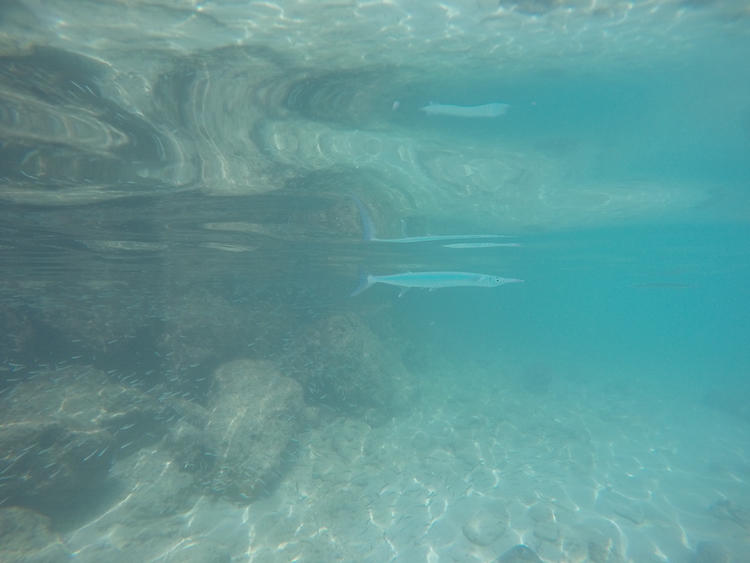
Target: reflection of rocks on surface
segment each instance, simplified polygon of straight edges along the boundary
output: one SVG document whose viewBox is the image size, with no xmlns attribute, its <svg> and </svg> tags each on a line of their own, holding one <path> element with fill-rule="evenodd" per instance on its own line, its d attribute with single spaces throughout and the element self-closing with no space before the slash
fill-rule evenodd
<svg viewBox="0 0 750 563">
<path fill-rule="evenodd" d="M 72 556 L 70 552 L 51 531 L 51 523 L 48 518 L 37 514 L 31 510 L 15 507 L 0 510 L 0 560 L 6 563 L 51 563 L 69 560 Z"/>
<path fill-rule="evenodd" d="M 338 314 L 322 320 L 307 329 L 303 341 L 292 360 L 290 371 L 302 384 L 309 400 L 327 404 L 342 412 L 373 415 L 375 410 L 386 414 L 404 400 L 396 393 L 404 388 L 403 381 L 407 372 L 393 355 L 388 352 L 374 333 L 354 314 Z"/>
<path fill-rule="evenodd" d="M 250 500 L 279 477 L 283 456 L 295 431 L 298 419 L 304 410 L 301 388 L 297 382 L 280 374 L 270 362 L 258 362 L 247 360 L 240 360 L 222 365 L 214 374 L 214 386 L 209 400 L 210 420 L 206 429 L 207 444 L 216 451 L 215 472 L 212 484 L 213 490 L 239 502 Z"/>
</svg>

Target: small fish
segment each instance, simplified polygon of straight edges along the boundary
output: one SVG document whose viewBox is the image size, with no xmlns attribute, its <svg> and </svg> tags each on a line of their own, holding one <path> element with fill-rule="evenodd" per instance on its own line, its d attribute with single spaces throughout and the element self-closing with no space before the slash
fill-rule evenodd
<svg viewBox="0 0 750 563">
<path fill-rule="evenodd" d="M 379 276 L 374 276 L 361 269 L 360 274 L 360 283 L 351 295 L 355 296 L 361 293 L 376 283 L 382 283 L 402 288 L 400 296 L 404 294 L 409 288 L 422 288 L 432 290 L 448 287 L 494 287 L 508 283 L 520 282 L 524 280 L 509 278 L 504 278 L 492 275 L 475 273 L 442 271 L 409 273 Z"/>
<path fill-rule="evenodd" d="M 461 106 L 442 104 L 430 102 L 431 104 L 420 109 L 428 115 L 445 115 L 459 117 L 475 118 L 480 117 L 495 117 L 504 115 L 511 105 L 503 103 L 493 103 L 477 106 Z"/>
</svg>

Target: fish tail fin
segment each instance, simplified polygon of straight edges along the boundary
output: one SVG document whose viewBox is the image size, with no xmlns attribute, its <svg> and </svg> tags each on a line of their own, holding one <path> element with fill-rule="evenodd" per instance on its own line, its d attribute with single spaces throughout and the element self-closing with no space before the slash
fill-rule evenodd
<svg viewBox="0 0 750 563">
<path fill-rule="evenodd" d="M 370 241 L 376 238 L 375 233 L 374 225 L 370 217 L 364 204 L 360 198 L 353 194 L 347 194 L 348 198 L 352 199 L 359 211 L 363 229 L 363 241 Z"/>
<path fill-rule="evenodd" d="M 359 284 L 356 289 L 352 292 L 351 296 L 355 296 L 363 292 L 367 289 L 372 285 L 369 274 L 364 268 L 360 268 L 359 275 Z"/>
</svg>

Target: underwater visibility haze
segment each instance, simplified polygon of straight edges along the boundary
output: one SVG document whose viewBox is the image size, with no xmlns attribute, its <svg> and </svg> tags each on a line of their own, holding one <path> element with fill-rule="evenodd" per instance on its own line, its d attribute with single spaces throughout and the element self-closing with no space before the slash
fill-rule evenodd
<svg viewBox="0 0 750 563">
<path fill-rule="evenodd" d="M 16 562 L 503 563 L 750 563 L 750 7 L 745 0 L 396 0 L 380 1 L 4 0 L 0 10 L 0 560 Z"/>
</svg>

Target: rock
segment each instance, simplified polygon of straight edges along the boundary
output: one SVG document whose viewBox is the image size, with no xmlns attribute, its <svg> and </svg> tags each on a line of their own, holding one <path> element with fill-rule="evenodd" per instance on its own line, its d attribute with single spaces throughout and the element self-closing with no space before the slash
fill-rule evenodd
<svg viewBox="0 0 750 563">
<path fill-rule="evenodd" d="M 525 545 L 518 545 L 503 553 L 497 560 L 496 558 L 495 563 L 543 563 L 541 559 L 537 556 L 535 552 Z"/>
<path fill-rule="evenodd" d="M 201 475 L 205 475 L 213 469 L 216 456 L 214 452 L 207 446 L 204 431 L 184 421 L 180 421 L 166 434 L 162 442 L 163 449 L 169 452 L 182 471 Z"/>
<path fill-rule="evenodd" d="M 175 542 L 187 536 L 193 509 L 199 501 L 200 494 L 191 475 L 183 472 L 174 464 L 168 454 L 149 448 L 144 448 L 138 452 L 118 462 L 112 470 L 112 485 L 107 492 L 106 505 L 101 503 L 97 512 L 91 514 L 86 523 L 67 534 L 65 538 L 67 544 L 76 554 L 75 561 L 82 563 L 124 563 L 161 560 L 163 556 L 175 547 Z"/>
<path fill-rule="evenodd" d="M 504 505 L 497 502 L 488 502 L 475 513 L 463 526 L 463 532 L 467 539 L 476 545 L 485 546 L 489 546 L 500 538 L 505 533 L 508 521 L 508 516 L 507 511 Z"/>
<path fill-rule="evenodd" d="M 203 291 L 195 291 L 186 287 L 177 292 L 171 292 L 164 296 L 165 311 L 163 325 L 153 344 L 156 352 L 162 359 L 161 371 L 167 375 L 167 388 L 182 393 L 187 392 L 203 396 L 207 390 L 200 380 L 208 381 L 208 375 L 220 363 L 219 358 L 233 357 L 252 337 L 248 328 L 254 326 L 245 311 L 239 310 L 220 295 Z"/>
<path fill-rule="evenodd" d="M 403 366 L 359 317 L 353 314 L 337 314 L 324 319 L 309 327 L 301 339 L 296 354 L 290 357 L 289 372 L 302 383 L 308 401 L 325 403 L 342 412 L 365 415 L 367 410 L 379 410 L 386 413 L 395 409 L 405 401 L 396 392 L 406 387 L 403 383 L 406 372 Z"/>
<path fill-rule="evenodd" d="M 220 546 L 212 544 L 203 540 L 202 542 L 189 544 L 186 548 L 171 553 L 164 558 L 164 563 L 230 563 L 231 557 L 228 551 L 224 548 Z"/>
<path fill-rule="evenodd" d="M 157 441 L 180 417 L 203 426 L 208 416 L 203 407 L 172 398 L 162 402 L 136 388 L 113 382 L 102 371 L 89 367 L 71 365 L 64 369 L 39 372 L 33 378 L 22 381 L 0 398 L 0 470 L 5 478 L 0 497 L 8 505 L 29 506 L 53 518 L 62 517 L 69 521 L 72 511 L 82 507 L 80 502 L 104 482 L 116 458 L 120 460 Z M 203 441 L 201 428 L 197 441 Z"/>
<path fill-rule="evenodd" d="M 192 476 L 180 470 L 171 460 L 169 454 L 148 449 L 144 449 L 137 454 L 119 462 L 112 472 L 113 476 L 121 485 L 124 497 L 118 504 L 119 513 L 109 523 L 139 529 L 146 522 L 161 521 L 160 527 L 149 532 L 140 532 L 141 539 L 167 533 L 169 525 L 163 518 L 189 510 L 194 504 L 199 494 L 199 489 L 195 484 Z"/>
<path fill-rule="evenodd" d="M 67 285 L 63 291 L 57 283 L 41 283 L 34 286 L 26 285 L 22 290 L 35 296 L 31 317 L 38 338 L 53 336 L 55 346 L 70 346 L 71 341 L 77 342 L 73 348 L 76 354 L 93 355 L 103 357 L 109 354 L 119 354 L 128 349 L 126 336 L 141 335 L 152 305 L 150 301 L 139 296 L 139 291 L 123 280 L 104 279 L 97 281 L 85 281 Z M 129 306 L 123 309 L 122 302 L 128 302 Z M 119 295 L 117 299 L 112 298 L 113 294 Z"/>
<path fill-rule="evenodd" d="M 160 301 L 163 307 L 163 320 L 150 345 L 154 347 L 155 356 L 160 358 L 159 372 L 163 374 L 162 386 L 171 392 L 204 400 L 209 390 L 212 372 L 226 359 L 240 357 L 251 348 L 256 357 L 265 357 L 275 350 L 291 326 L 296 326 L 296 319 L 288 303 L 272 292 L 265 292 L 254 295 L 252 299 L 237 299 L 236 295 L 226 295 L 220 291 L 205 288 L 195 289 L 192 284 L 176 282 L 174 290 L 165 288 L 165 293 Z M 181 263 L 173 267 L 186 267 Z M 222 228 L 217 223 L 214 228 Z"/>
<path fill-rule="evenodd" d="M 113 382 L 101 371 L 91 367 L 71 366 L 63 371 L 49 371 L 40 373 L 34 378 L 21 383 L 9 393 L 1 403 L 3 407 L 0 421 L 12 422 L 28 418 L 29 413 L 35 413 L 34 420 L 53 420 L 72 429 L 89 431 L 105 430 L 113 436 L 120 456 L 130 453 L 145 445 L 156 442 L 166 431 L 170 421 L 176 418 L 183 409 L 174 401 L 167 403 L 161 402 L 137 388 Z"/>
<path fill-rule="evenodd" d="M 714 389 L 707 392 L 703 399 L 705 404 L 727 415 L 733 416 L 745 422 L 750 421 L 750 402 L 746 393 L 742 393 L 730 388 L 731 389 Z"/>
<path fill-rule="evenodd" d="M 713 503 L 709 508 L 709 513 L 716 518 L 724 521 L 728 523 L 730 522 L 741 528 L 746 533 L 750 533 L 750 510 L 739 504 L 729 499 L 721 499 Z"/>
<path fill-rule="evenodd" d="M 114 462 L 116 446 L 111 435 L 101 430 L 75 431 L 56 421 L 29 421 L 8 423 L 0 426 L 0 471 L 4 477 L 2 491 L 4 503 L 29 506 L 41 511 L 90 493 L 102 484 Z"/>
<path fill-rule="evenodd" d="M 34 329 L 27 312 L 21 309 L 21 307 L 13 308 L 4 306 L 0 311 L 0 325 L 4 329 L 0 335 L 0 350 L 3 350 L 6 357 L 5 361 L 9 363 L 8 358 L 21 358 L 26 354 L 34 335 Z"/>
<path fill-rule="evenodd" d="M 247 502 L 269 487 L 279 476 L 284 452 L 296 430 L 297 420 L 304 408 L 302 389 L 296 381 L 280 374 L 272 363 L 263 361 L 239 360 L 219 366 L 214 375 L 214 382 L 209 399 L 210 420 L 205 432 L 206 446 L 216 453 L 215 470 L 211 484 L 212 490 L 237 502 Z"/>
<path fill-rule="evenodd" d="M 701 542 L 697 545 L 695 555 L 688 561 L 691 563 L 731 563 L 732 557 L 729 551 L 721 545 L 715 542 Z"/>
<path fill-rule="evenodd" d="M 69 551 L 50 530 L 51 524 L 49 519 L 28 509 L 14 507 L 0 510 L 0 560 L 6 563 L 56 563 L 68 560 L 74 556 Z"/>
<path fill-rule="evenodd" d="M 550 542 L 556 542 L 559 535 L 558 525 L 553 522 L 540 522 L 535 525 L 534 530 L 534 537 Z"/>
<path fill-rule="evenodd" d="M 606 543 L 603 543 L 595 541 L 589 541 L 587 545 L 588 556 L 591 563 L 607 563 L 609 559 L 610 551 Z"/>
</svg>

